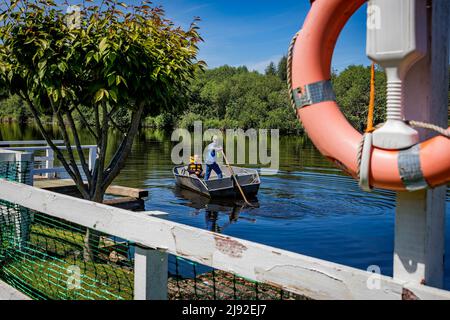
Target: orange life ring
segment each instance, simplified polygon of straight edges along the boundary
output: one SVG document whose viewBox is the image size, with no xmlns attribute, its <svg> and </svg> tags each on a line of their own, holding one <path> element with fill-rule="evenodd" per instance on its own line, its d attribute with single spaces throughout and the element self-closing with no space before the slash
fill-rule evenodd
<svg viewBox="0 0 450 320">
<path fill-rule="evenodd" d="M 352 176 L 357 178 L 358 164 L 358 148 L 362 139 L 362 135 L 350 125 L 340 110 L 333 96 L 330 78 L 331 59 L 338 36 L 351 15 L 367 1 L 365 0 L 315 0 L 301 30 L 293 49 L 291 87 L 297 104 L 297 114 L 301 120 L 307 133 L 315 145 L 323 155 L 336 163 Z M 408 190 L 415 190 L 427 187 L 434 187 L 448 183 L 450 179 L 450 139 L 442 136 L 438 136 L 405 150 L 387 150 L 376 148 L 372 148 L 369 176 L 370 184 L 375 187 L 399 191 Z"/>
</svg>

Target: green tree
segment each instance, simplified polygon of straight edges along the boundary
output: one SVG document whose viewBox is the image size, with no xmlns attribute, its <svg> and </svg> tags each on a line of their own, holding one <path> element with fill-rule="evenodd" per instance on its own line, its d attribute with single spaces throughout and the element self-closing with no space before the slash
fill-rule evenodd
<svg viewBox="0 0 450 320">
<path fill-rule="evenodd" d="M 154 115 L 163 110 L 170 110 L 184 93 L 195 71 L 204 64 L 196 60 L 200 38 L 195 22 L 185 31 L 164 17 L 164 13 L 160 7 L 151 7 L 147 1 L 131 6 L 111 0 L 104 0 L 101 7 L 94 4 L 80 7 L 81 21 L 77 24 L 68 23 L 74 16 L 67 14 L 51 0 L 13 0 L 9 6 L 2 9 L 0 31 L 0 78 L 12 94 L 16 94 L 27 104 L 42 134 L 67 172 L 75 182 L 83 197 L 101 203 L 107 188 L 121 171 L 130 152 L 142 118 L 147 114 Z M 98 157 L 92 170 L 88 168 L 86 158 L 81 147 L 80 135 L 74 119 L 76 115 L 98 144 Z M 52 113 L 56 119 L 67 149 L 67 156 L 51 142 L 51 133 L 45 129 L 41 118 Z M 112 126 L 123 133 L 123 139 L 111 159 L 107 162 L 106 153 L 108 146 L 108 130 Z M 92 252 L 85 252 L 85 259 L 92 257 Z M 80 158 L 81 168 L 76 164 L 76 158 Z M 116 122 L 118 115 L 124 122 Z"/>
<path fill-rule="evenodd" d="M 265 70 L 265 75 L 272 76 L 278 75 L 277 74 L 277 70 L 275 66 L 275 63 L 274 62 L 270 62 L 270 63 Z"/>
<path fill-rule="evenodd" d="M 370 67 L 358 66 L 353 65 L 348 67 L 339 74 L 332 76 L 333 87 L 336 94 L 338 104 L 346 117 L 356 129 L 362 132 L 366 127 L 370 94 Z M 375 76 L 375 84 L 376 92 L 374 121 L 375 125 L 385 121 L 386 103 L 386 77 L 384 72 L 377 69 Z"/>
<path fill-rule="evenodd" d="M 31 114 L 24 104 L 23 100 L 19 96 L 15 95 L 7 96 L 5 98 L 0 100 L 0 119 L 9 121 L 11 120 L 15 121 L 24 122 L 31 116 Z"/>
<path fill-rule="evenodd" d="M 285 82 L 287 81 L 287 56 L 283 56 L 278 63 L 277 74 L 280 79 Z"/>
<path fill-rule="evenodd" d="M 194 121 L 203 120 L 205 127 L 213 127 L 221 129 L 232 128 L 278 128 L 284 133 L 298 132 L 299 126 L 294 113 L 289 106 L 286 84 L 276 76 L 270 76 L 262 75 L 257 72 L 249 72 L 247 68 L 225 66 L 199 73 L 191 86 L 191 95 L 185 113 L 178 122 L 179 127 L 192 128 Z"/>
</svg>

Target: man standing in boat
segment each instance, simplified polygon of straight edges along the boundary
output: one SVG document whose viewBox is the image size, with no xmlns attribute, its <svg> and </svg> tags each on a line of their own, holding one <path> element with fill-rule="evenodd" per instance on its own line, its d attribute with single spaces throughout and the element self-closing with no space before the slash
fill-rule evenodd
<svg viewBox="0 0 450 320">
<path fill-rule="evenodd" d="M 205 181 L 209 180 L 211 172 L 212 171 L 214 171 L 217 175 L 220 180 L 223 176 L 222 172 L 217 162 L 217 152 L 223 151 L 222 147 L 219 146 L 218 142 L 218 138 L 215 134 L 212 139 L 212 143 L 208 144 L 207 151 L 206 164 Z"/>
</svg>

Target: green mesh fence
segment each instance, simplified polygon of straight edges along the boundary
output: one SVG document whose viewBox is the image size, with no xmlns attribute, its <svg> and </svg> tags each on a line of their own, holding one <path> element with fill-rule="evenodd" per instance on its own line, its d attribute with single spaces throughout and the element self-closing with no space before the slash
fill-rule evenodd
<svg viewBox="0 0 450 320">
<path fill-rule="evenodd" d="M 133 300 L 134 274 L 134 247 L 133 243 L 105 234 L 90 230 L 78 225 L 2 200 L 0 194 L 0 278 L 11 285 L 34 299 L 109 300 Z M 273 286 L 255 282 L 236 275 L 211 268 L 170 254 L 169 259 L 169 272 L 168 291 L 169 299 L 234 300 L 303 299 L 304 297 L 287 292 Z M 10 163 L 0 163 L 0 178 L 18 181 L 26 181 L 26 166 Z"/>
<path fill-rule="evenodd" d="M 19 238 L 14 230 L 18 226 L 2 222 L 0 228 L 3 240 L 0 256 L 2 266 L 0 276 L 8 282 L 33 298 L 42 299 L 133 299 L 133 267 L 132 262 L 128 255 L 130 243 L 113 240 L 114 238 L 98 233 L 90 237 L 88 247 L 85 243 L 86 229 L 43 214 L 20 208 L 21 211 L 28 211 L 19 222 L 29 225 L 28 232 Z M 16 216 L 17 206 L 3 202 L 1 206 L 1 216 Z M 90 254 L 85 253 L 85 246 L 90 248 Z"/>
<path fill-rule="evenodd" d="M 0 161 L 0 178 L 6 179 L 6 180 L 30 184 L 31 181 L 29 181 L 31 177 L 30 172 L 30 162 L 18 162 L 4 161 Z"/>
<path fill-rule="evenodd" d="M 169 256 L 169 279 L 168 286 L 169 299 L 184 300 L 303 300 L 308 298 L 294 294 L 271 285 L 264 284 L 247 279 L 234 274 L 215 269 L 175 256 Z"/>
</svg>

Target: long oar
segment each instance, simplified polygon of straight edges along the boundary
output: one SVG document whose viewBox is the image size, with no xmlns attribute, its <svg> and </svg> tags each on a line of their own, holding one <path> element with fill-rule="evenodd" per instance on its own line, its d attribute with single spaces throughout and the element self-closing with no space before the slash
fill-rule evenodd
<svg viewBox="0 0 450 320">
<path fill-rule="evenodd" d="M 222 152 L 225 162 L 228 167 L 233 178 L 241 194 L 244 201 L 247 206 L 253 207 L 253 206 L 247 199 L 242 189 L 234 172 L 234 171 L 229 163 L 227 158 L 225 154 L 222 149 Z"/>
</svg>

